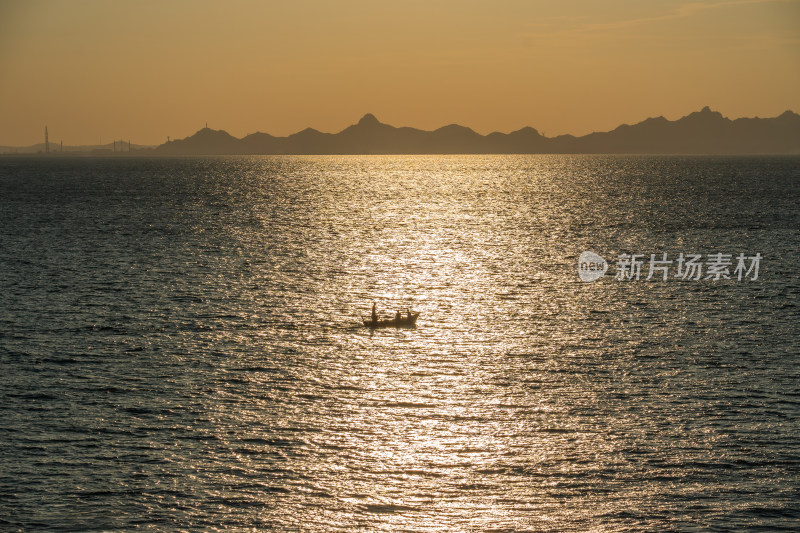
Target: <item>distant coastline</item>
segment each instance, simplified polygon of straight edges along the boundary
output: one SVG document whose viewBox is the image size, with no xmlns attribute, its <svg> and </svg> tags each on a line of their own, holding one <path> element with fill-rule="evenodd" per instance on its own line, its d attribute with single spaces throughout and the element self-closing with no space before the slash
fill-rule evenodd
<svg viewBox="0 0 800 533">
<path fill-rule="evenodd" d="M 623 124 L 609 132 L 597 132 L 579 137 L 568 135 L 546 137 L 530 126 L 507 134 L 498 132 L 482 135 L 467 127 L 453 124 L 431 131 L 407 127 L 397 127 L 382 123 L 373 114 L 366 114 L 356 123 L 337 133 L 326 133 L 310 128 L 285 137 L 277 137 L 260 132 L 237 138 L 222 130 L 203 128 L 191 136 L 155 146 L 132 145 L 121 141 L 100 146 L 70 147 L 45 154 L 44 143 L 24 148 L 0 147 L 1 155 L 60 155 L 105 156 L 270 155 L 469 154 L 692 154 L 723 155 L 748 154 L 800 154 L 800 115 L 789 110 L 774 118 L 747 118 L 729 119 L 707 107 L 673 121 L 660 117 L 650 118 L 633 125 Z"/>
</svg>

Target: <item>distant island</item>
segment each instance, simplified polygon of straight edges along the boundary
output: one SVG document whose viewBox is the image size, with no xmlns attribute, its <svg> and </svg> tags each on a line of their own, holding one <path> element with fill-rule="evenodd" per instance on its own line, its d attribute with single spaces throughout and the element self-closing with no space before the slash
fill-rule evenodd
<svg viewBox="0 0 800 533">
<path fill-rule="evenodd" d="M 800 154 L 800 115 L 787 111 L 775 118 L 742 118 L 731 120 L 705 106 L 701 111 L 692 113 L 675 121 L 669 121 L 663 117 L 651 118 L 634 125 L 622 125 L 609 132 L 593 133 L 580 137 L 565 135 L 547 138 L 530 126 L 507 134 L 496 132 L 484 136 L 466 127 L 454 124 L 429 132 L 409 127 L 396 127 L 382 123 L 373 114 L 366 114 L 356 123 L 338 133 L 325 133 L 309 128 L 286 137 L 277 137 L 264 133 L 254 133 L 239 139 L 222 130 L 202 129 L 190 137 L 165 143 L 154 149 L 152 154 L 165 155 L 303 154 L 560 154 L 568 153 L 583 154 Z"/>
<path fill-rule="evenodd" d="M 789 110 L 774 118 L 740 118 L 731 120 L 706 107 L 672 122 L 661 116 L 630 125 L 624 124 L 609 132 L 597 132 L 579 137 L 568 135 L 546 137 L 530 126 L 507 134 L 498 132 L 482 135 L 467 127 L 453 124 L 431 131 L 407 127 L 397 127 L 382 123 L 372 114 L 366 114 L 356 123 L 337 133 L 326 133 L 310 128 L 285 137 L 278 137 L 258 132 L 239 139 L 222 130 L 203 128 L 190 137 L 173 140 L 155 147 L 138 146 L 116 142 L 112 145 L 89 147 L 69 147 L 69 153 L 87 155 L 152 156 L 192 155 L 389 154 L 693 154 L 724 155 L 747 154 L 800 154 L 800 115 Z M 8 154 L 40 151 L 44 145 L 36 145 L 23 149 L 0 147 L 0 152 Z"/>
</svg>

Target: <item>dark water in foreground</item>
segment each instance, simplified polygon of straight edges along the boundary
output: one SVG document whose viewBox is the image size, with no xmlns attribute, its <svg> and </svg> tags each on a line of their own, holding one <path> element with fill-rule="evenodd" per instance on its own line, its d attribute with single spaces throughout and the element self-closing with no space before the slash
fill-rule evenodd
<svg viewBox="0 0 800 533">
<path fill-rule="evenodd" d="M 354 527 L 376 531 L 790 529 L 800 528 L 800 273 L 800 158 L 734 158 L 517 156 L 459 157 L 316 157 L 132 160 L 0 160 L 0 529 L 263 529 L 331 531 Z M 736 254 L 763 255 L 758 280 L 688 280 L 616 281 L 614 262 L 621 253 L 716 254 Z M 375 300 L 386 313 L 408 306 L 422 312 L 417 329 L 371 331 L 356 325 Z M 583 250 L 593 250 L 613 263 L 604 280 L 580 282 L 576 261 Z"/>
</svg>

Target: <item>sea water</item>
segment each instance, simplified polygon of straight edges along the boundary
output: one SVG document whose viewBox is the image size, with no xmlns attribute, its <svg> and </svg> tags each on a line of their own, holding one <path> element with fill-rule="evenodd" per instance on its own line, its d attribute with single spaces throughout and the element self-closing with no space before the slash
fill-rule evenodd
<svg viewBox="0 0 800 533">
<path fill-rule="evenodd" d="M 658 157 L 535 156 L 375 156 L 176 158 L 0 158 L 0 528 L 13 530 L 228 529 L 423 531 L 518 530 L 796 529 L 800 523 L 800 157 Z M 369 329 L 360 325 L 374 302 L 386 317 L 406 308 L 421 312 L 416 329 Z M 589 283 L 579 277 L 578 257 L 588 250 L 608 263 L 606 275 Z M 693 254 L 704 267 L 699 278 L 678 268 Z M 730 265 L 707 280 L 717 253 Z M 671 261 L 665 271 L 650 271 L 651 259 Z M 633 255 L 641 271 L 625 267 Z M 740 253 L 749 272 L 737 268 Z"/>
</svg>

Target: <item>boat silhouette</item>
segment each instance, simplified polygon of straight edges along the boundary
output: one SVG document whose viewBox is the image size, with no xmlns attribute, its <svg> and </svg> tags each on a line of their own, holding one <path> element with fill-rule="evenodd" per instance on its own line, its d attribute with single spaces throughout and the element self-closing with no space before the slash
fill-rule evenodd
<svg viewBox="0 0 800 533">
<path fill-rule="evenodd" d="M 369 319 L 364 319 L 363 322 L 364 326 L 369 327 L 373 329 L 377 328 L 394 327 L 415 327 L 416 321 L 420 313 L 419 312 L 413 313 L 413 312 L 405 316 L 397 317 L 390 319 L 379 319 L 375 320 Z"/>
</svg>

